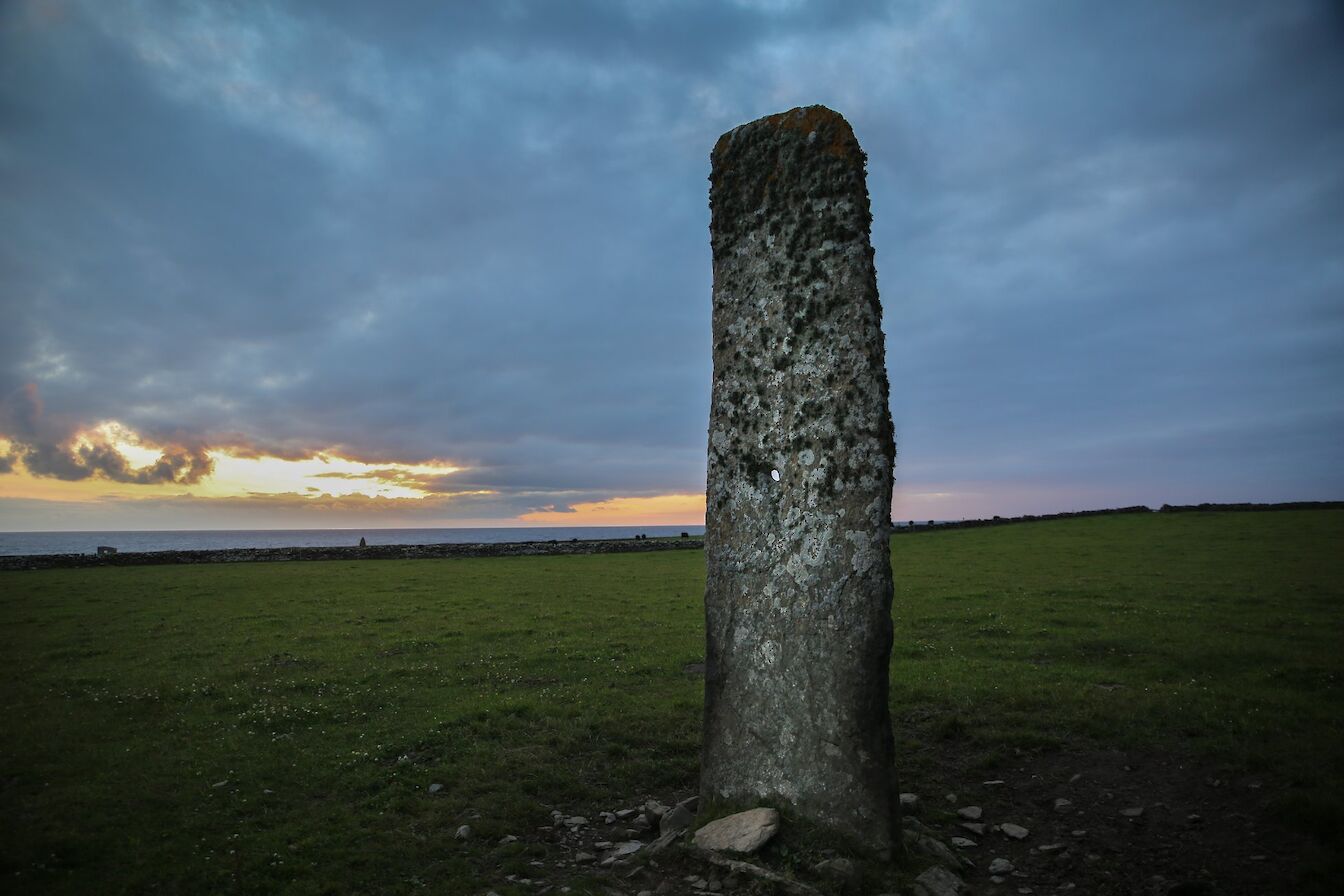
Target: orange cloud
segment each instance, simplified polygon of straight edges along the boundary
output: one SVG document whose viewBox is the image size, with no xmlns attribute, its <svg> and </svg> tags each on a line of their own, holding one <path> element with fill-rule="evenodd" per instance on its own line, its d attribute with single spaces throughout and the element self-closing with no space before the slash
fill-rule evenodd
<svg viewBox="0 0 1344 896">
<path fill-rule="evenodd" d="M 520 516 L 520 521 L 567 526 L 636 525 L 700 525 L 704 521 L 706 502 L 704 494 L 669 494 L 647 497 L 617 497 L 601 501 L 575 503 L 568 511 L 549 506 L 533 510 Z"/>
</svg>

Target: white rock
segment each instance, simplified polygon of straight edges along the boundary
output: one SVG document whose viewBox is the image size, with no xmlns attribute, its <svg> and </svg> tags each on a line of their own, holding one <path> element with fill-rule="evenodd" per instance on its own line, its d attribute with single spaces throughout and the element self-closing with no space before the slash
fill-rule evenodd
<svg viewBox="0 0 1344 896">
<path fill-rule="evenodd" d="M 428 792 L 432 794 L 437 793 L 443 790 L 443 785 L 440 783 L 431 783 L 428 788 Z"/>
<path fill-rule="evenodd" d="M 632 809 L 622 809 L 613 813 L 619 820 L 627 820 L 638 814 L 638 810 Z"/>
<path fill-rule="evenodd" d="M 619 858 L 633 854 L 639 851 L 643 846 L 642 842 L 635 840 L 620 843 L 615 846 L 611 857 Z"/>
<path fill-rule="evenodd" d="M 466 840 L 470 838 L 472 833 L 470 826 L 464 824 L 457 828 L 454 837 L 458 840 Z"/>
<path fill-rule="evenodd" d="M 1000 825 L 1000 830 L 1008 837 L 1019 840 L 1025 839 L 1029 834 L 1029 830 L 1021 826 L 1014 823 L 1004 823 Z"/>
<path fill-rule="evenodd" d="M 913 811 L 917 809 L 919 805 L 919 797 L 913 793 L 901 793 L 899 796 L 900 805 L 902 809 Z"/>
<path fill-rule="evenodd" d="M 709 850 L 719 850 L 746 853 L 754 852 L 771 839 L 779 828 L 779 812 L 773 808 L 759 807 L 713 821 L 696 831 L 693 839 L 695 846 Z"/>
<path fill-rule="evenodd" d="M 518 841 L 518 837 L 514 835 L 506 835 L 498 841 L 498 845 L 507 845 Z"/>
</svg>

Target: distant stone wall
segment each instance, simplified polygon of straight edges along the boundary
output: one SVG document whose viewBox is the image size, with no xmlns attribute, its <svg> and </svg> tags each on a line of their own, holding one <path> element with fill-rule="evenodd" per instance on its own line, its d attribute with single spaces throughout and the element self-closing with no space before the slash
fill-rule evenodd
<svg viewBox="0 0 1344 896">
<path fill-rule="evenodd" d="M 308 547 L 130 552 L 103 555 L 83 554 L 20 555 L 0 556 L 0 571 L 150 565 L 339 560 L 437 559 L 466 557 L 543 556 L 694 550 L 703 548 L 702 538 L 637 539 L 418 545 L 384 545 L 361 547 Z"/>
<path fill-rule="evenodd" d="M 915 524 L 893 527 L 893 534 L 904 534 L 937 530 L 987 527 L 1018 523 L 1070 519 L 1105 515 L 1187 512 L 1250 512 L 1331 509 L 1344 509 L 1344 502 L 1286 502 L 1271 504 L 1242 503 L 1185 505 L 1163 505 L 1158 512 L 1144 505 L 1139 505 L 1120 508 L 1100 509 L 1049 514 L 954 521 L 911 521 Z"/>
</svg>

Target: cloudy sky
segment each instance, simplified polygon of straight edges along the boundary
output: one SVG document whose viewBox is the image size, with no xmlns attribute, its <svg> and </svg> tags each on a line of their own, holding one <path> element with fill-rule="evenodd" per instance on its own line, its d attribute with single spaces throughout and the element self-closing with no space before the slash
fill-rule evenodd
<svg viewBox="0 0 1344 896">
<path fill-rule="evenodd" d="M 898 452 L 895 518 L 950 518 L 1150 503 L 1344 499 L 1344 19 L 1336 2 L 1269 2 L 582 2 L 268 3 L 5 0 L 0 18 L 0 530 L 699 522 L 703 504 L 710 370 L 709 152 L 720 132 L 768 113 L 820 102 L 845 114 L 866 150 Z"/>
</svg>

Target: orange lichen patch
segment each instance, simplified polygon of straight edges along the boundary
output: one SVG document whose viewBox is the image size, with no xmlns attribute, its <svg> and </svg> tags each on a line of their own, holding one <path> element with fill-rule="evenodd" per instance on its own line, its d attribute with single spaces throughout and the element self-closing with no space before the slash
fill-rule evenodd
<svg viewBox="0 0 1344 896">
<path fill-rule="evenodd" d="M 713 150 L 713 157 L 721 159 L 728 150 L 734 134 L 739 130 L 768 127 L 777 132 L 786 130 L 797 131 L 803 134 L 804 138 L 815 132 L 821 142 L 816 145 L 815 149 L 837 158 L 846 158 L 859 154 L 861 150 L 850 125 L 842 115 L 824 106 L 816 105 L 807 107 L 799 107 L 783 112 L 764 117 L 721 135 Z"/>
<path fill-rule="evenodd" d="M 838 158 L 844 158 L 859 152 L 858 143 L 849 124 L 842 115 L 824 106 L 815 105 L 808 107 L 795 109 L 768 117 L 762 121 L 778 130 L 797 130 L 806 136 L 816 132 L 819 139 L 826 139 L 825 143 L 817 143 L 816 148 L 823 152 Z"/>
</svg>

